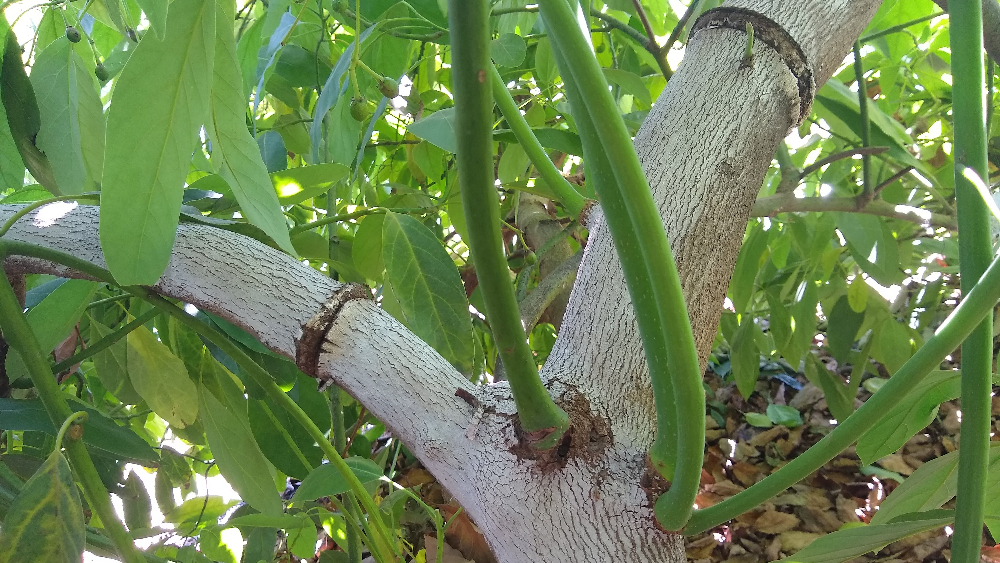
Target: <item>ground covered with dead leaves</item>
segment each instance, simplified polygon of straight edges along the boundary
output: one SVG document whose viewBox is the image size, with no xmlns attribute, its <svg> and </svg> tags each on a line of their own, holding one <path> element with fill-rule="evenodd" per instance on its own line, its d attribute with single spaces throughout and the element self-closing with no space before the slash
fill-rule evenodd
<svg viewBox="0 0 1000 563">
<path fill-rule="evenodd" d="M 900 451 L 882 459 L 871 467 L 863 467 L 852 446 L 811 476 L 770 501 L 724 525 L 687 539 L 688 560 L 698 563 L 751 563 L 776 561 L 795 553 L 817 538 L 852 522 L 868 522 L 884 498 L 904 479 L 924 463 L 957 448 L 960 421 L 957 402 L 943 402 L 933 423 L 910 439 Z M 799 376 L 797 383 L 788 378 L 760 380 L 749 402 L 714 374 L 706 375 L 705 382 L 715 391 L 713 416 L 707 416 L 707 448 L 698 505 L 707 507 L 735 494 L 757 482 L 822 438 L 834 426 L 822 392 Z M 852 562 L 950 562 L 948 530 L 936 530 L 894 542 L 880 551 L 857 558 Z M 746 422 L 746 413 L 764 413 L 770 404 L 787 405 L 800 412 L 803 424 L 793 427 L 778 425 L 767 428 L 754 427 Z M 990 547 L 983 549 L 983 562 L 1000 561 L 1000 551 Z M 1000 400 L 994 398 L 993 415 L 1000 415 Z M 856 407 L 869 394 L 862 388 Z M 985 546 L 996 544 L 985 531 Z M 952 501 L 943 508 L 954 508 Z"/>
</svg>

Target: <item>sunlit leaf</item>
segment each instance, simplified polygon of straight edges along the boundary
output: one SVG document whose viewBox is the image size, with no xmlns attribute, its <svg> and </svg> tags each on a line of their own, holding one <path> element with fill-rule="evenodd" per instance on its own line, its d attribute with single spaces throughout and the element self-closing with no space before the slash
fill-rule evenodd
<svg viewBox="0 0 1000 563">
<path fill-rule="evenodd" d="M 350 486 L 334 465 L 327 463 L 316 468 L 303 480 L 292 499 L 292 503 L 300 503 L 322 497 L 340 494 L 350 490 Z M 353 473 L 363 484 L 379 480 L 383 475 L 382 468 L 367 458 L 351 457 L 345 460 Z"/>
</svg>

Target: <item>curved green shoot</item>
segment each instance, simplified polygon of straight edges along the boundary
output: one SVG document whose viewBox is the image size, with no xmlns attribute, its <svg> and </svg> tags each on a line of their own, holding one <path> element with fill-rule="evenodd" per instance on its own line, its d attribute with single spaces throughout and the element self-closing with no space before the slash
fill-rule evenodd
<svg viewBox="0 0 1000 563">
<path fill-rule="evenodd" d="M 966 2 L 951 2 L 949 27 L 952 53 L 955 180 L 959 236 L 959 254 L 962 293 L 966 294 L 974 287 L 987 282 L 979 279 L 991 261 L 992 248 L 988 209 L 976 183 L 985 188 L 984 179 L 988 179 L 983 44 L 982 0 L 971 0 Z M 957 562 L 978 561 L 980 556 L 990 445 L 993 344 L 992 317 L 987 316 L 973 331 L 962 345 L 961 407 L 962 415 L 958 469 L 955 532 L 952 538 L 952 557 Z"/>
<path fill-rule="evenodd" d="M 599 193 L 602 202 L 619 200 L 625 205 L 605 207 L 604 212 L 622 262 L 641 262 L 645 266 L 624 269 L 643 340 L 656 400 L 658 432 L 650 453 L 651 462 L 663 476 L 672 480 L 671 489 L 657 501 L 655 511 L 659 523 L 667 529 L 680 529 L 688 519 L 699 486 L 704 445 L 704 396 L 698 358 L 677 270 L 662 222 L 629 134 L 609 93 L 603 73 L 579 24 L 580 20 L 565 0 L 544 0 L 538 4 L 551 40 L 560 53 L 564 81 L 575 83 L 578 91 L 588 84 L 588 95 L 570 100 L 578 110 L 589 114 L 594 133 L 606 156 L 615 181 L 604 184 L 605 193 Z M 649 343 L 658 341 L 665 344 L 666 370 Z M 676 450 L 671 445 L 670 418 L 676 435 Z M 646 277 L 650 281 L 635 283 L 637 277 Z M 656 311 L 656 316 L 644 314 L 649 310 Z M 635 292 L 641 288 L 648 288 L 646 292 Z"/>
<path fill-rule="evenodd" d="M 491 83 L 494 100 L 516 138 L 540 176 L 555 194 L 572 217 L 578 217 L 588 202 L 562 175 L 548 156 L 528 125 L 502 79 L 495 65 L 491 65 L 492 78 Z"/>
<path fill-rule="evenodd" d="M 486 307 L 486 312 L 510 385 L 527 442 L 535 449 L 546 450 L 557 445 L 570 425 L 568 415 L 554 403 L 538 374 L 534 357 L 528 346 L 506 260 L 503 253 L 498 196 L 495 187 L 492 144 L 493 104 L 490 88 L 492 66 L 488 51 L 489 32 L 488 21 L 489 9 L 486 0 L 450 0 L 448 11 L 452 42 L 452 73 L 455 102 L 459 179 L 467 222 L 470 248 Z"/>
</svg>

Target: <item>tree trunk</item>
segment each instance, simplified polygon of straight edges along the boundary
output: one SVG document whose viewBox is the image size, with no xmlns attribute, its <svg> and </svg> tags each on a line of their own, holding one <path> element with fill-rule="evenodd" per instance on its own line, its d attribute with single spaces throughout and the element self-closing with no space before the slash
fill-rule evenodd
<svg viewBox="0 0 1000 563">
<path fill-rule="evenodd" d="M 634 316 L 612 242 L 598 210 L 590 219 L 591 235 L 557 343 L 542 373 L 553 394 L 574 420 L 572 444 L 565 456 L 544 460 L 529 460 L 517 446 L 513 401 L 506 383 L 475 388 L 434 351 L 370 301 L 352 298 L 351 289 L 261 244 L 226 232 L 194 225 L 180 226 L 171 265 L 155 290 L 192 303 L 245 327 L 271 349 L 298 360 L 301 367 L 346 389 L 392 429 L 464 507 L 483 532 L 501 563 L 594 561 L 677 562 L 685 560 L 681 537 L 659 531 L 639 480 L 655 426 L 652 396 Z M 727 3 L 729 16 L 692 34 L 684 61 L 662 94 L 635 141 L 674 248 L 700 353 L 707 356 L 751 207 L 779 141 L 808 111 L 812 93 L 809 75 L 820 85 L 831 76 L 878 6 L 878 0 L 741 0 Z M 103 265 L 98 243 L 96 207 L 77 207 L 46 223 L 38 211 L 19 221 L 9 237 L 59 249 Z M 3 265 L 11 272 L 73 273 L 37 260 L 11 257 Z M 742 21 L 751 17 L 756 37 L 753 67 L 739 69 L 747 41 Z M 312 345 L 317 330 L 325 335 L 317 361 Z M 0 205 L 0 223 L 20 207 Z M 476 400 L 466 401 L 454 393 L 464 387 Z M 782 53 L 765 44 L 769 36 Z"/>
</svg>

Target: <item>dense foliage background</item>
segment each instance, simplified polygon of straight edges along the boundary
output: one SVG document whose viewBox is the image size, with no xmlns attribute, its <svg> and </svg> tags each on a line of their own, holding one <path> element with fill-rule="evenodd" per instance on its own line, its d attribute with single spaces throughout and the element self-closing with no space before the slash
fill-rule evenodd
<svg viewBox="0 0 1000 563">
<path fill-rule="evenodd" d="M 166 262 L 176 225 L 152 218 L 166 215 L 234 231 L 287 251 L 339 280 L 367 284 L 384 308 L 476 382 L 503 378 L 468 253 L 456 168 L 447 23 L 442 2 L 378 0 L 328 0 L 254 0 L 221 6 L 194 0 L 136 0 L 90 0 L 37 6 L 9 1 L 0 35 L 6 42 L 0 84 L 0 204 L 23 203 L 102 190 L 101 235 L 110 268 L 122 283 L 147 283 Z M 841 420 L 853 411 L 861 388 L 871 393 L 933 333 L 958 300 L 948 15 L 929 0 L 886 1 L 860 40 L 860 53 L 819 90 L 809 118 L 782 146 L 762 187 L 731 284 L 706 381 L 711 417 L 718 427 L 763 428 L 778 424 L 820 435 L 827 427 L 788 405 L 786 394 L 810 385 L 822 391 L 831 418 Z M 118 496 L 130 532 L 159 557 L 188 561 L 348 560 L 349 519 L 324 499 L 346 491 L 321 467 L 322 452 L 221 350 L 119 288 L 95 282 L 28 276 L 25 297 L 28 320 L 52 360 L 65 394 L 92 414 L 84 437 L 106 486 Z M 495 163 L 508 261 L 539 366 L 551 351 L 587 232 L 537 176 L 524 150 L 497 111 Z M 356 473 L 376 489 L 405 549 L 416 560 L 425 561 L 424 533 L 434 533 L 436 516 L 374 478 L 384 474 L 451 519 L 458 509 L 383 425 L 337 388 L 327 390 L 224 320 L 199 312 L 198 319 L 222 331 L 262 365 L 344 452 Z M 636 132 L 681 59 L 687 32 L 677 24 L 719 2 L 593 1 L 594 46 L 627 125 Z M 492 57 L 525 118 L 551 158 L 585 197 L 596 197 L 584 174 L 581 146 L 545 32 L 526 0 L 499 0 L 494 4 Z M 0 512 L 9 516 L 13 500 L 54 448 L 54 432 L 17 354 L 10 350 L 0 373 L 0 425 L 5 431 L 0 467 Z M 925 393 L 898 407 L 902 430 L 891 434 L 884 425 L 863 437 L 856 450 L 865 467 L 894 452 L 937 417 L 938 403 L 958 396 L 956 372 L 939 372 Z M 466 518 L 452 523 L 450 539 L 468 558 L 486 556 Z M 221 475 L 249 505 L 208 493 L 205 479 Z M 991 183 L 1000 165 L 1000 118 L 991 112 Z M 252 518 L 278 491 L 289 504 L 284 517 Z M 112 553 L 93 517 L 85 534 L 88 551 Z M 35 528 L 38 545 L 63 541 L 57 529 Z M 135 255 L 149 257 L 148 269 L 117 267 Z M 188 131 L 203 112 L 213 116 L 193 139 Z M 136 162 L 160 162 L 148 182 Z M 779 465 L 783 457 L 769 452 L 762 464 Z M 870 156 L 866 191 L 861 154 Z M 871 101 L 861 116 L 858 90 Z"/>
</svg>

